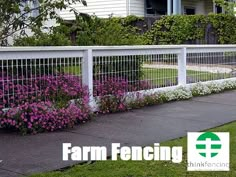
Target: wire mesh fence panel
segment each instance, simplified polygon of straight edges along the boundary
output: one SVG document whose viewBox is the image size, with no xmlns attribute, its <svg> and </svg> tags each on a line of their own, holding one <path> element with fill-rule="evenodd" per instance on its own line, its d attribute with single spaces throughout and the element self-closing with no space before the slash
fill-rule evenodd
<svg viewBox="0 0 236 177">
<path fill-rule="evenodd" d="M 71 87 L 76 87 L 75 83 L 79 85 L 83 84 L 82 83 L 81 78 L 81 66 L 82 58 L 71 57 L 69 58 L 45 58 L 15 59 L 4 59 L 0 60 L 0 105 L 5 108 L 16 106 L 20 103 L 24 102 L 31 99 L 34 100 L 35 98 L 44 100 L 47 97 L 54 95 L 53 99 L 64 99 L 56 96 L 58 92 L 70 92 L 71 96 L 75 95 L 74 90 L 75 89 Z"/>
<path fill-rule="evenodd" d="M 178 67 L 177 54 L 145 54 L 143 55 L 133 55 L 111 56 L 100 56 L 94 57 L 93 61 L 93 65 L 94 95 L 97 96 L 102 94 L 102 90 L 110 90 L 103 87 L 115 87 L 118 89 L 125 90 L 126 92 L 130 92 L 144 90 L 167 87 L 177 85 L 178 71 Z M 112 88 L 111 91 L 105 94 L 112 94 Z"/>
<path fill-rule="evenodd" d="M 236 52 L 209 52 L 205 53 L 198 52 L 200 53 L 188 53 L 187 56 L 187 67 L 186 65 L 187 71 L 187 83 L 195 83 L 200 82 L 217 80 L 236 77 Z"/>
<path fill-rule="evenodd" d="M 72 99 L 79 98 L 84 94 L 84 86 L 87 86 L 87 90 L 89 95 L 89 100 L 93 100 L 93 97 L 106 95 L 123 94 L 127 92 L 132 92 L 177 86 L 178 84 L 183 85 L 193 83 L 223 79 L 230 78 L 236 78 L 236 46 L 232 45 L 224 45 L 222 46 L 134 46 L 102 47 L 64 47 L 60 48 L 54 47 L 50 48 L 14 48 L 0 49 L 0 108 L 16 107 L 27 101 L 38 99 L 39 100 L 49 100 L 57 103 L 56 106 L 62 106 Z"/>
</svg>

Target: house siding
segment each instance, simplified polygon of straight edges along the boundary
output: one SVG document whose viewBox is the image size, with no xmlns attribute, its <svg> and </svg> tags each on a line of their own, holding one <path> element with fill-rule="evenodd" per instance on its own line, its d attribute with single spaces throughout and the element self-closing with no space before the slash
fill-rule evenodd
<svg viewBox="0 0 236 177">
<path fill-rule="evenodd" d="M 205 10 L 207 14 L 212 13 L 213 13 L 214 9 L 213 8 L 213 1 L 206 1 L 205 4 Z"/>
<path fill-rule="evenodd" d="M 97 16 L 101 18 L 107 18 L 111 15 L 116 16 L 123 17 L 127 16 L 127 0 L 86 0 L 87 4 L 87 7 L 84 6 L 80 3 L 78 3 L 72 6 L 74 8 L 79 12 L 84 13 L 91 15 L 95 14 Z M 75 17 L 73 13 L 68 10 L 64 10 L 60 12 L 60 16 L 64 19 L 67 20 L 71 20 L 75 19 Z"/>
<path fill-rule="evenodd" d="M 145 16 L 145 1 L 143 0 L 127 0 L 128 2 L 130 1 L 130 11 L 129 15 L 141 16 L 141 17 Z"/>
</svg>

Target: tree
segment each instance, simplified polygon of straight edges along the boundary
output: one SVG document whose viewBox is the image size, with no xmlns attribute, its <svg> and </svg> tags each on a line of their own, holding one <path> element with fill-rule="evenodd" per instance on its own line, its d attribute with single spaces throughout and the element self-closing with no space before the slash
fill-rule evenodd
<svg viewBox="0 0 236 177">
<path fill-rule="evenodd" d="M 61 19 L 57 12 L 57 11 L 65 9 L 70 9 L 70 11 L 75 13 L 76 16 L 79 12 L 71 6 L 77 3 L 82 3 L 85 7 L 87 4 L 85 0 L 0 0 L 0 45 L 6 42 L 7 38 L 18 32 L 22 35 L 24 35 L 27 28 L 33 31 L 40 29 L 43 25 L 43 23 L 49 19 L 54 19 L 59 22 Z M 38 15 L 31 15 L 36 12 Z"/>
</svg>

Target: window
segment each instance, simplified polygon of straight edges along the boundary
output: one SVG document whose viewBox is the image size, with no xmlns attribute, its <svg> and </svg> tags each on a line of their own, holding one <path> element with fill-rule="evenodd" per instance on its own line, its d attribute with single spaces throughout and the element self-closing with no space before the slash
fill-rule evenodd
<svg viewBox="0 0 236 177">
<path fill-rule="evenodd" d="M 147 0 L 145 1 L 146 5 L 146 14 L 149 15 L 166 15 L 167 13 L 167 0 Z"/>
<path fill-rule="evenodd" d="M 215 11 L 218 15 L 219 14 L 223 12 L 223 8 L 217 5 L 215 7 Z"/>
<path fill-rule="evenodd" d="M 184 7 L 184 14 L 189 15 L 195 15 L 196 13 L 196 11 L 194 7 Z"/>
</svg>

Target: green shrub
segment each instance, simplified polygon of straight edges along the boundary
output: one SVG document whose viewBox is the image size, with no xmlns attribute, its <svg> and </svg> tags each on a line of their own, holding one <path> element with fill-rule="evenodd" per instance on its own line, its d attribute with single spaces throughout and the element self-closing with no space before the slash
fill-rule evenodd
<svg viewBox="0 0 236 177">
<path fill-rule="evenodd" d="M 76 31 L 77 32 L 76 39 L 77 37 L 76 44 L 84 46 L 89 45 L 104 45 L 108 46 L 113 45 L 139 45 L 144 44 L 144 40 L 143 36 L 138 33 L 139 29 L 135 27 L 130 25 L 135 20 L 134 16 L 133 18 L 129 17 L 125 18 L 117 18 L 113 17 L 106 19 L 102 19 L 98 18 L 95 16 L 87 17 L 83 16 L 79 16 L 76 20 L 76 22 L 72 25 L 72 29 Z"/>
<path fill-rule="evenodd" d="M 48 34 L 47 33 L 43 33 L 39 32 L 41 33 L 36 33 L 36 34 L 30 37 L 18 38 L 15 40 L 14 45 L 17 46 L 67 46 L 72 45 L 72 43 L 68 36 L 65 35 L 67 34 L 57 32 L 53 32 Z"/>
<path fill-rule="evenodd" d="M 215 14 L 210 14 L 208 17 L 208 23 L 212 24 L 212 25 L 215 30 L 216 35 L 220 44 L 236 44 L 236 27 L 235 29 L 236 24 L 236 20 L 235 16 L 222 14 L 214 15 Z"/>
<path fill-rule="evenodd" d="M 153 44 L 157 45 L 162 44 L 183 44 L 189 42 L 195 43 L 197 39 L 202 43 L 206 42 L 206 38 L 212 35 L 218 40 L 217 42 L 221 44 L 232 44 L 236 43 L 236 20 L 235 16 L 231 15 L 223 14 L 209 14 L 208 16 L 200 15 L 192 15 L 184 16 L 186 15 L 168 16 L 164 16 L 159 20 L 157 20 L 149 31 L 145 35 L 149 44 Z M 210 32 L 207 32 L 210 28 Z"/>
</svg>

